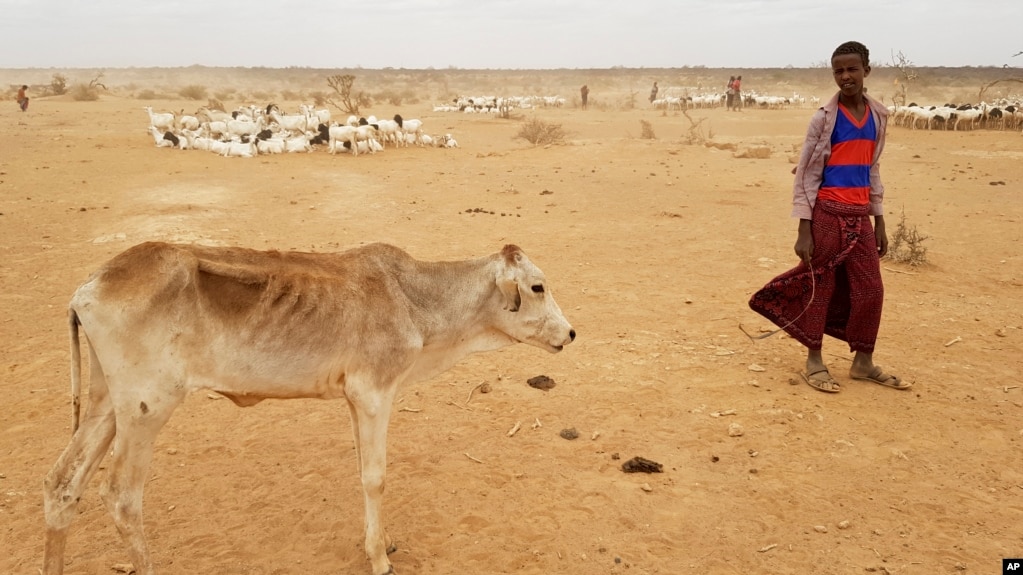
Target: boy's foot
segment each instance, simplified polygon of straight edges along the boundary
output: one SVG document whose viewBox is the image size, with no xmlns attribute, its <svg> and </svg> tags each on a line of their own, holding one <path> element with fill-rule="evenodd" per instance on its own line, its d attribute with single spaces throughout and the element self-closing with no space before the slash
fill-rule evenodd
<svg viewBox="0 0 1023 575">
<path fill-rule="evenodd" d="M 884 372 L 880 366 L 875 365 L 868 373 L 855 373 L 852 369 L 850 372 L 850 377 L 855 380 L 861 380 L 870 381 L 890 388 L 904 390 L 911 388 L 912 384 L 902 381 L 899 377 Z"/>
<path fill-rule="evenodd" d="M 837 393 L 841 391 L 840 383 L 834 379 L 826 368 L 822 368 L 817 371 L 809 372 L 802 372 L 800 374 L 806 383 L 817 390 L 828 393 Z"/>
</svg>

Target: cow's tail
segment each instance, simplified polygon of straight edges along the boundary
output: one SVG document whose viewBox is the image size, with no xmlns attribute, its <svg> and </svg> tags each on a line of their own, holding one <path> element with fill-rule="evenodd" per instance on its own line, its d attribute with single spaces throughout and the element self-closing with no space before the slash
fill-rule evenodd
<svg viewBox="0 0 1023 575">
<path fill-rule="evenodd" d="M 73 308 L 69 308 L 69 335 L 71 355 L 71 391 L 72 423 L 72 434 L 76 432 L 79 427 L 80 419 L 81 391 L 81 357 L 79 331 L 80 321 L 76 312 Z"/>
</svg>

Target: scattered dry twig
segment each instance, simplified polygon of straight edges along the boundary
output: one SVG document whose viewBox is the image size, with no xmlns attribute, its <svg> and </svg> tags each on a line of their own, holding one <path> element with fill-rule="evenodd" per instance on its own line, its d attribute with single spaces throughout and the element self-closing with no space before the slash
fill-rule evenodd
<svg viewBox="0 0 1023 575">
<path fill-rule="evenodd" d="M 892 272 L 904 274 L 909 275 L 916 275 L 916 272 L 912 272 L 901 270 L 896 269 L 885 266 L 884 265 L 884 269 Z"/>
<path fill-rule="evenodd" d="M 473 393 L 484 385 L 487 383 L 485 381 L 478 384 L 471 389 L 470 390 L 467 398 L 465 404 L 468 405 L 472 398 Z"/>
<path fill-rule="evenodd" d="M 964 340 L 959 336 L 957 336 L 957 337 L 950 341 L 944 344 L 945 347 L 948 347 L 958 342 L 960 342 Z"/>
<path fill-rule="evenodd" d="M 478 463 L 482 464 L 484 462 L 474 457 L 467 453 L 464 453 L 465 456 L 470 459 Z"/>
<path fill-rule="evenodd" d="M 515 424 L 507 434 L 508 437 L 512 437 L 519 430 L 521 426 L 521 422 L 516 422 Z"/>
<path fill-rule="evenodd" d="M 775 548 L 779 545 L 776 544 L 770 544 L 758 550 L 758 552 L 763 553 Z"/>
<path fill-rule="evenodd" d="M 403 407 L 399 409 L 399 412 L 406 412 L 404 411 L 410 412 L 417 413 L 422 411 L 422 409 L 420 408 Z"/>
</svg>

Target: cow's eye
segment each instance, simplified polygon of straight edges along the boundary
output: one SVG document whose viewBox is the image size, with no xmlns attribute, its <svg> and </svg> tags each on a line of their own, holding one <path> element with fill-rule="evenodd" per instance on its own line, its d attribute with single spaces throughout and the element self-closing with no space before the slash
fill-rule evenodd
<svg viewBox="0 0 1023 575">
<path fill-rule="evenodd" d="M 531 290 L 535 293 L 542 293 L 544 292 L 544 288 L 542 284 L 536 284 L 531 287 Z"/>
</svg>

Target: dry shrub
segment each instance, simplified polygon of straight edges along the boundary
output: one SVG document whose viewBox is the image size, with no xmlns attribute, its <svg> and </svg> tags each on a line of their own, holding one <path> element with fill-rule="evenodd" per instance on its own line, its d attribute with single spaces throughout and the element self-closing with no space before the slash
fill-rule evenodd
<svg viewBox="0 0 1023 575">
<path fill-rule="evenodd" d="M 928 249 L 922 244 L 928 237 L 919 233 L 915 225 L 911 227 L 907 225 L 904 209 L 903 209 L 900 220 L 890 241 L 887 257 L 893 261 L 904 263 L 914 266 L 920 265 L 927 262 L 926 254 Z"/>
<path fill-rule="evenodd" d="M 219 98 L 209 98 L 206 106 L 209 110 L 213 110 L 226 111 L 226 107 Z"/>
<path fill-rule="evenodd" d="M 690 123 L 690 126 L 682 139 L 683 142 L 690 145 L 701 144 L 706 144 L 713 136 L 709 129 L 705 132 L 703 127 L 703 123 L 708 118 L 701 118 L 697 121 L 690 116 L 687 110 L 682 110 L 682 113 Z"/>
<path fill-rule="evenodd" d="M 403 101 L 403 95 L 393 90 L 383 90 L 373 95 L 373 100 L 381 102 L 386 102 L 393 106 L 401 106 Z"/>
<path fill-rule="evenodd" d="M 141 91 L 136 94 L 136 98 L 142 100 L 152 100 L 161 99 L 163 98 L 154 91 L 155 90 L 150 89 L 146 89 Z"/>
<path fill-rule="evenodd" d="M 315 91 L 310 93 L 310 97 L 313 101 L 315 107 L 323 107 L 327 105 L 327 96 L 325 92 L 321 91 Z"/>
<path fill-rule="evenodd" d="M 641 128 L 641 139 L 656 139 L 656 137 L 652 125 L 652 123 L 646 120 L 640 120 Z"/>
<path fill-rule="evenodd" d="M 282 90 L 281 95 L 282 100 L 289 101 L 300 101 L 304 100 L 303 93 L 290 90 Z"/>
<path fill-rule="evenodd" d="M 66 93 L 68 81 L 65 75 L 59 73 L 52 75 L 50 86 L 52 93 L 56 95 L 62 95 Z"/>
<path fill-rule="evenodd" d="M 79 83 L 72 86 L 69 92 L 73 100 L 78 101 L 95 101 L 99 99 L 99 91 L 95 87 Z"/>
<path fill-rule="evenodd" d="M 191 100 L 201 100 L 207 98 L 207 89 L 201 85 L 193 85 L 195 84 L 182 87 L 179 91 L 178 94 L 183 98 Z"/>
<path fill-rule="evenodd" d="M 236 94 L 236 90 L 232 88 L 223 90 L 214 93 L 214 98 L 220 101 L 229 100 Z"/>
<path fill-rule="evenodd" d="M 543 145 L 559 143 L 564 141 L 566 134 L 561 124 L 552 123 L 534 117 L 524 121 L 516 137 L 524 139 L 534 145 Z"/>
</svg>

